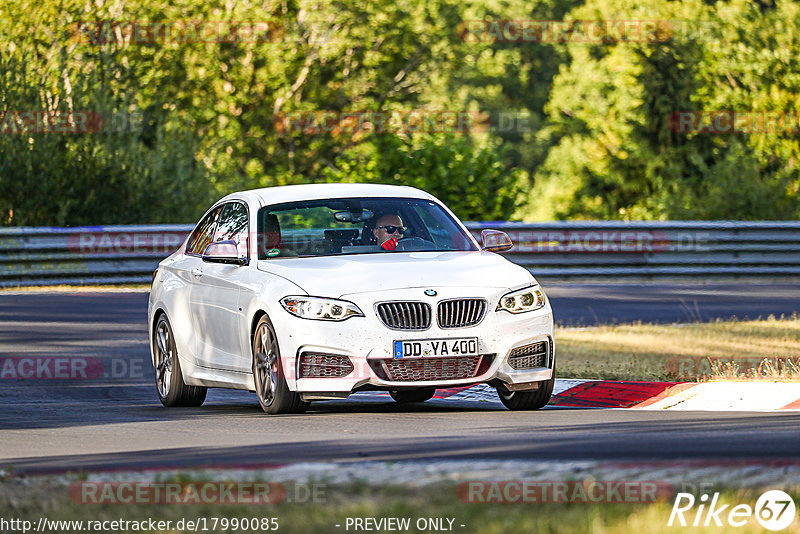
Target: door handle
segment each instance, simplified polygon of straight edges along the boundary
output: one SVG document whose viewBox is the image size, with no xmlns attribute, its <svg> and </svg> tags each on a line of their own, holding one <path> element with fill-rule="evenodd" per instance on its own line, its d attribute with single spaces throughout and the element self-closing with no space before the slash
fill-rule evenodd
<svg viewBox="0 0 800 534">
<path fill-rule="evenodd" d="M 192 273 L 195 278 L 200 278 L 202 275 L 203 274 L 201 269 L 196 267 L 192 269 Z"/>
</svg>

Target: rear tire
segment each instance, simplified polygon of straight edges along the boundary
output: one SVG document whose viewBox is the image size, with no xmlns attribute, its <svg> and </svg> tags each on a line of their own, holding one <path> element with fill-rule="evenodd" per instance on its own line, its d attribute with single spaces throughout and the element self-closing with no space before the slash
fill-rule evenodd
<svg viewBox="0 0 800 534">
<path fill-rule="evenodd" d="M 198 407 L 202 405 L 207 395 L 207 388 L 202 386 L 192 386 L 186 385 L 183 379 L 180 363 L 171 326 L 166 315 L 162 313 L 158 318 L 153 333 L 154 367 L 156 387 L 160 402 L 167 407 Z"/>
<path fill-rule="evenodd" d="M 310 403 L 301 400 L 300 394 L 289 390 L 283 371 L 277 337 L 275 333 L 274 326 L 265 314 L 259 321 L 254 332 L 252 346 L 253 362 L 252 366 L 254 377 L 256 395 L 263 410 L 269 414 L 294 413 L 303 413 Z"/>
<path fill-rule="evenodd" d="M 423 389 L 403 390 L 390 391 L 390 395 L 396 402 L 401 404 L 412 403 L 419 403 L 424 402 L 432 398 L 435 393 L 435 388 L 421 388 Z"/>
<path fill-rule="evenodd" d="M 502 385 L 497 387 L 497 391 L 501 401 L 507 408 L 513 411 L 524 411 L 537 410 L 547 405 L 552 395 L 555 378 L 555 371 L 551 379 L 539 382 L 539 388 L 535 390 L 511 392 Z"/>
</svg>

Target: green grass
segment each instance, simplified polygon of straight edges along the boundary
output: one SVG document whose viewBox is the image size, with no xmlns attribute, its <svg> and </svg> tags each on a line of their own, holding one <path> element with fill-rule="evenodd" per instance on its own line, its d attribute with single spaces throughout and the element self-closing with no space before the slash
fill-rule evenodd
<svg viewBox="0 0 800 534">
<path fill-rule="evenodd" d="M 720 321 L 708 323 L 674 324 L 665 325 L 635 324 L 578 328 L 559 328 L 556 332 L 557 362 L 557 375 L 562 378 L 592 378 L 626 380 L 712 380 L 716 379 L 767 380 L 800 380 L 800 318 L 795 316 L 790 318 L 772 318 L 755 321 Z"/>
</svg>

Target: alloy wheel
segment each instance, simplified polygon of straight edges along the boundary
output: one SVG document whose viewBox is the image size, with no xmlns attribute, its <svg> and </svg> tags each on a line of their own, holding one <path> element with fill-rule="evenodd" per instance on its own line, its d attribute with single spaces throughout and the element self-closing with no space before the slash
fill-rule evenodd
<svg viewBox="0 0 800 534">
<path fill-rule="evenodd" d="M 275 335 L 269 325 L 263 324 L 256 336 L 255 359 L 255 364 L 256 392 L 261 402 L 265 406 L 270 406 L 274 402 L 277 389 L 278 379 L 278 361 L 277 344 L 275 339 Z"/>
<path fill-rule="evenodd" d="M 157 324 L 155 336 L 156 338 L 156 350 L 155 375 L 158 391 L 162 398 L 166 398 L 169 393 L 172 376 L 173 358 L 174 353 L 172 341 L 167 323 L 165 319 L 161 318 Z"/>
</svg>

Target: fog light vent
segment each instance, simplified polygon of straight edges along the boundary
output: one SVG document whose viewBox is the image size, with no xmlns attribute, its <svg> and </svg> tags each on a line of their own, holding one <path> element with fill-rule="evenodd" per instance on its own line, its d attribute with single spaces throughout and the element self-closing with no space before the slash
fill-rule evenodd
<svg viewBox="0 0 800 534">
<path fill-rule="evenodd" d="M 355 369 L 351 361 L 347 356 L 331 354 L 311 352 L 303 352 L 300 357 L 298 378 L 338 378 L 347 376 Z"/>
<path fill-rule="evenodd" d="M 539 368 L 544 367 L 548 367 L 548 360 L 549 344 L 545 341 L 538 342 L 513 349 L 509 352 L 508 363 L 513 369 L 518 370 Z"/>
</svg>

